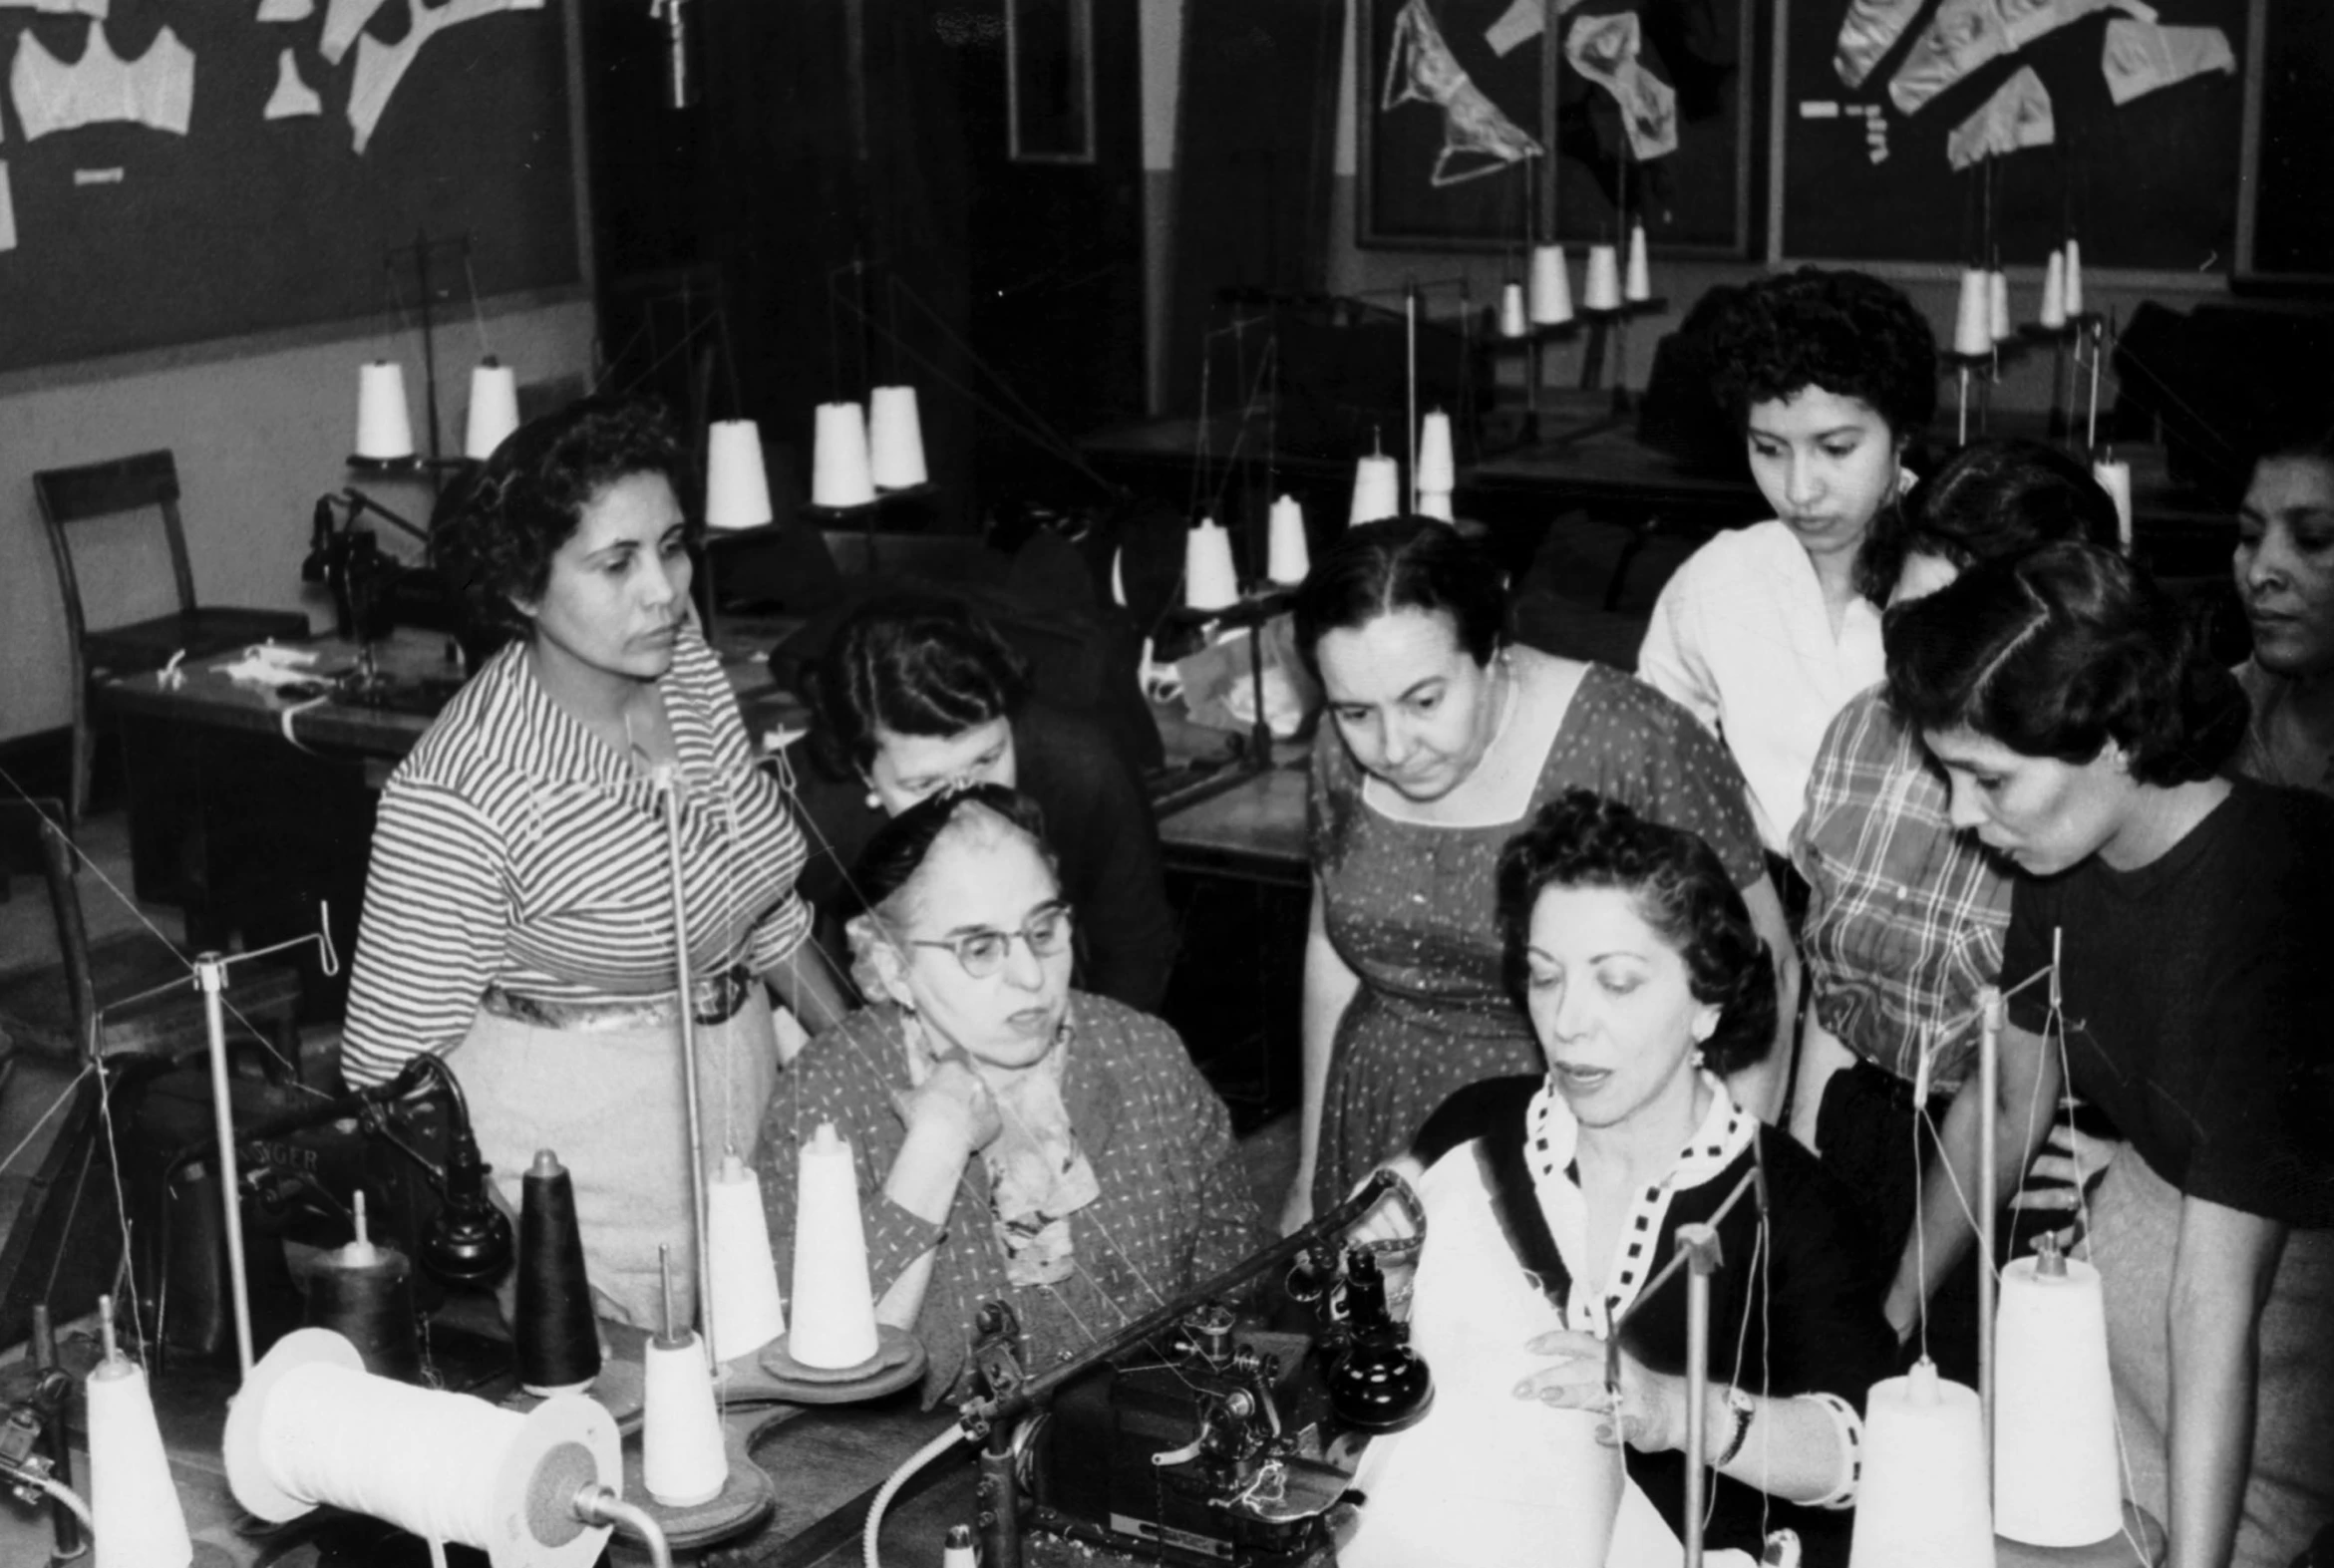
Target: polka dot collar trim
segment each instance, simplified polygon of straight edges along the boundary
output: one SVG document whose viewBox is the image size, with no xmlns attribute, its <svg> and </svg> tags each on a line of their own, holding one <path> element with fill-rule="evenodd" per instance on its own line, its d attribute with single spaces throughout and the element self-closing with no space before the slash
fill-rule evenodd
<svg viewBox="0 0 2334 1568">
<path fill-rule="evenodd" d="M 1665 1179 L 1634 1194 L 1609 1268 L 1594 1268 L 1585 1257 L 1585 1202 L 1579 1187 L 1576 1160 L 1578 1124 L 1561 1097 L 1543 1082 L 1525 1114 L 1525 1154 L 1541 1209 L 1559 1250 L 1576 1281 L 1603 1279 L 1604 1293 L 1601 1301 L 1576 1288 L 1565 1308 L 1568 1327 L 1605 1338 L 1614 1320 L 1626 1312 L 1660 1262 L 1653 1250 L 1673 1195 L 1708 1183 L 1734 1162 L 1756 1136 L 1757 1120 L 1742 1110 L 1716 1076 L 1704 1073 L 1701 1079 L 1712 1095 L 1709 1110 Z"/>
</svg>

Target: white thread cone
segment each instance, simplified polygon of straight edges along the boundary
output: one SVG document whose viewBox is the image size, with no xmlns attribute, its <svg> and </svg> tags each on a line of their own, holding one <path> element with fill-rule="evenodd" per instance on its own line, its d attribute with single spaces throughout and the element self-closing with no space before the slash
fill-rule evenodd
<svg viewBox="0 0 2334 1568">
<path fill-rule="evenodd" d="M 2119 545 L 2123 553 L 2129 556 L 2134 544 L 2134 517 L 2131 465 L 2127 462 L 2116 460 L 2093 463 L 2093 475 L 2114 502 L 2117 511 Z"/>
<path fill-rule="evenodd" d="M 1645 228 L 1640 224 L 1633 225 L 1631 230 L 1623 297 L 1630 302 L 1643 302 L 1652 299 L 1648 243 Z"/>
<path fill-rule="evenodd" d="M 1964 269 L 1961 278 L 1953 343 L 1953 354 L 1966 357 L 1988 354 L 1991 348 L 1990 287 L 1986 274 L 1977 268 Z"/>
<path fill-rule="evenodd" d="M 646 1350 L 643 1454 L 643 1484 L 653 1499 L 669 1507 L 686 1507 L 706 1502 L 719 1495 L 727 1483 L 728 1464 L 709 1372 L 700 1340 L 690 1331 L 675 1345 L 653 1337 Z"/>
<path fill-rule="evenodd" d="M 1998 268 L 1987 274 L 1988 300 L 1988 327 L 1990 341 L 1997 343 L 2007 340 L 2014 335 L 2015 329 L 2010 310 L 2007 274 Z"/>
<path fill-rule="evenodd" d="M 1420 491 L 1439 491 L 1447 493 L 1456 488 L 1456 472 L 1452 423 L 1449 414 L 1436 409 L 1423 418 L 1417 461 L 1416 483 Z"/>
<path fill-rule="evenodd" d="M 1221 610 L 1236 603 L 1240 594 L 1227 531 L 1205 517 L 1186 534 L 1185 587 L 1185 606 L 1194 610 Z"/>
<path fill-rule="evenodd" d="M 1510 281 L 1502 286 L 1500 311 L 1500 332 L 1502 337 L 1512 339 L 1524 337 L 1528 330 L 1524 291 L 1521 283 Z"/>
<path fill-rule="evenodd" d="M 757 421 L 746 420 L 716 421 L 708 429 L 706 522 L 709 528 L 729 530 L 750 528 L 769 524 L 775 518 Z"/>
<path fill-rule="evenodd" d="M 1618 253 L 1615 245 L 1599 244 L 1590 247 L 1583 293 L 1584 308 L 1594 311 L 1617 311 L 1621 303 Z"/>
<path fill-rule="evenodd" d="M 2066 296 L 2066 257 L 2063 249 L 2054 249 L 2048 258 L 2039 322 L 2044 328 L 2054 330 L 2063 328 L 2067 321 Z"/>
<path fill-rule="evenodd" d="M 758 1177 L 734 1152 L 725 1155 L 720 1168 L 708 1182 L 708 1224 L 714 1308 L 714 1351 L 716 1362 L 728 1362 L 761 1349 L 786 1331 L 786 1323 Z"/>
<path fill-rule="evenodd" d="M 1419 498 L 1419 514 L 1448 522 L 1455 522 L 1455 515 L 1453 495 L 1448 491 L 1422 491 Z"/>
<path fill-rule="evenodd" d="M 466 426 L 465 456 L 475 461 L 484 461 L 519 424 L 514 370 L 490 356 L 474 369 Z"/>
<path fill-rule="evenodd" d="M 2113 1537 L 2124 1527 L 2115 1408 L 2108 1361 L 2101 1276 L 2090 1264 L 2068 1258 L 2062 1277 L 2040 1275 L 2037 1259 L 2025 1256 L 2003 1269 L 1996 1341 L 1994 1510 L 1996 1532 L 2012 1540 L 2053 1548 L 2086 1545 Z"/>
<path fill-rule="evenodd" d="M 1939 1379 L 1933 1364 L 1922 1360 L 1907 1377 L 1883 1380 L 1872 1387 L 1867 1398 L 1861 1486 L 1852 1529 L 1849 1568 L 1995 1568 L 1995 1551 L 1980 1405 L 1974 1390 Z"/>
<path fill-rule="evenodd" d="M 801 1151 L 797 1226 L 792 1273 L 792 1322 L 787 1344 L 788 1355 L 807 1366 L 834 1371 L 857 1366 L 876 1355 L 878 1343 L 851 1148 L 830 1122 L 823 1122 Z"/>
<path fill-rule="evenodd" d="M 2069 318 L 2081 317 L 2085 312 L 2084 289 L 2079 241 L 2071 237 L 2066 241 L 2065 252 L 2066 259 L 2065 308 Z"/>
<path fill-rule="evenodd" d="M 1309 573 L 1310 563 L 1302 507 L 1292 496 L 1283 495 L 1272 503 L 1269 513 L 1267 578 L 1276 585 L 1292 586 L 1302 582 Z"/>
<path fill-rule="evenodd" d="M 1532 323 L 1539 325 L 1560 325 L 1570 322 L 1574 314 L 1565 258 L 1561 245 L 1548 244 L 1534 247 L 1531 258 L 1529 312 Z"/>
<path fill-rule="evenodd" d="M 90 1459 L 90 1503 L 94 1522 L 95 1568 L 184 1568 L 192 1559 L 191 1543 L 162 1440 L 145 1375 L 137 1365 L 116 1354 L 93 1371 L 86 1385 Z"/>
<path fill-rule="evenodd" d="M 1397 461 L 1389 456 L 1375 455 L 1359 459 L 1352 504 L 1349 516 L 1349 526 L 1401 515 L 1400 476 Z"/>
<path fill-rule="evenodd" d="M 863 407 L 854 402 L 821 404 L 817 410 L 815 430 L 813 503 L 826 508 L 847 508 L 866 504 L 874 499 L 870 455 Z"/>
<path fill-rule="evenodd" d="M 928 478 L 916 393 L 912 385 L 877 386 L 872 392 L 870 447 L 872 481 L 880 489 L 908 488 L 925 483 Z"/>
<path fill-rule="evenodd" d="M 378 361 L 361 366 L 359 410 L 355 452 L 359 458 L 380 461 L 411 459 L 416 452 L 401 363 Z"/>
</svg>

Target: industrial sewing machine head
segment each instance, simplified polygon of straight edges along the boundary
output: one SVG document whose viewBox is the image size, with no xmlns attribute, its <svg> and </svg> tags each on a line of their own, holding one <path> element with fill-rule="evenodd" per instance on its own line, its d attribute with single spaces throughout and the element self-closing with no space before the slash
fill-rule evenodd
<svg viewBox="0 0 2334 1568">
<path fill-rule="evenodd" d="M 972 1360 L 987 1396 L 966 1406 L 968 1425 L 981 1421 L 988 1440 L 980 1515 L 987 1563 L 1009 1568 L 1019 1560 L 1015 1525 L 1156 1560 L 1215 1564 L 1295 1565 L 1328 1543 L 1366 1437 L 1402 1429 L 1424 1416 L 1433 1400 L 1433 1379 L 1391 1313 L 1376 1250 L 1340 1250 L 1336 1238 L 1369 1203 L 1351 1203 L 1063 1366 L 1031 1373 L 1018 1362 L 1019 1327 L 1004 1302 L 983 1307 Z M 1286 1308 L 1277 1326 L 1234 1311 L 1237 1286 L 1290 1258 Z"/>
</svg>

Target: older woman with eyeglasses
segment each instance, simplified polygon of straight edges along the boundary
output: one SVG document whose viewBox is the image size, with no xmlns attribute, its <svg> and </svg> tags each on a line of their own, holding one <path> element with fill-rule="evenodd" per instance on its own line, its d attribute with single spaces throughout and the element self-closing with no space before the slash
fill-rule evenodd
<svg viewBox="0 0 2334 1568">
<path fill-rule="evenodd" d="M 960 1391 L 976 1311 L 986 1300 L 1010 1301 L 1023 1331 L 1025 1366 L 1083 1347 L 1261 1246 L 1267 1234 L 1236 1157 L 1227 1114 L 1171 1029 L 1152 1017 L 1070 987 L 1074 921 L 1032 802 L 1000 784 L 976 784 L 913 803 L 879 830 L 858 861 L 853 880 L 868 906 L 849 926 L 855 976 L 872 1003 L 809 1045 L 773 1098 L 760 1150 L 773 1245 L 792 1255 L 798 1147 L 829 1121 L 852 1144 L 878 1320 L 916 1331 L 930 1357 L 922 1389 L 927 1406 Z"/>
</svg>

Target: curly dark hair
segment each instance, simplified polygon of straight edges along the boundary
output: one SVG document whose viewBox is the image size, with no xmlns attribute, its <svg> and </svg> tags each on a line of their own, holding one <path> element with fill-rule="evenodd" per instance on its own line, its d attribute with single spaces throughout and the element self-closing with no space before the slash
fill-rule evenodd
<svg viewBox="0 0 2334 1568">
<path fill-rule="evenodd" d="M 1032 689 L 1028 665 L 984 619 L 962 603 L 938 596 L 902 594 L 871 599 L 844 619 L 817 664 L 805 670 L 800 685 L 814 716 L 812 743 L 815 757 L 833 776 L 843 779 L 872 765 L 878 728 L 896 735 L 947 738 L 1018 712 Z"/>
<path fill-rule="evenodd" d="M 1480 667 L 1487 664 L 1508 638 L 1508 604 L 1504 576 L 1486 548 L 1439 519 L 1414 515 L 1381 520 L 1349 528 L 1315 562 L 1291 604 L 1296 645 L 1311 674 L 1318 680 L 1318 643 L 1331 630 L 1355 630 L 1403 608 L 1450 617 L 1458 643 Z"/>
<path fill-rule="evenodd" d="M 881 910 L 912 882 L 934 845 L 963 812 L 977 808 L 988 811 L 1028 836 L 1051 868 L 1056 863 L 1047 843 L 1042 809 L 1034 799 L 1016 789 L 993 784 L 978 784 L 929 795 L 883 823 L 859 854 L 850 881 L 864 911 Z"/>
<path fill-rule="evenodd" d="M 2218 773 L 2242 740 L 2250 714 L 2244 692 L 2170 600 L 2142 570 L 2109 549 L 2066 542 L 1978 564 L 1942 590 L 1889 611 L 1884 624 L 1888 699 L 1910 724 L 1926 732 L 1967 729 L 2023 755 L 2086 765 L 2112 740 L 2125 750 L 2134 781 L 2160 787 L 2203 780 Z"/>
<path fill-rule="evenodd" d="M 531 626 L 516 604 L 539 600 L 547 585 L 552 558 L 580 524 L 584 511 L 611 485 L 634 474 L 656 473 L 670 483 L 687 516 L 695 518 L 686 455 L 665 412 L 651 403 L 594 397 L 531 421 L 506 438 L 468 482 L 464 497 L 446 507 L 434 527 L 434 547 L 443 573 L 459 593 L 476 624 L 521 635 Z"/>
<path fill-rule="evenodd" d="M 1908 554 L 1933 554 L 1961 568 L 2052 542 L 2076 541 L 2114 548 L 2120 524 L 2114 502 L 2085 465 L 2058 449 L 2035 440 L 1982 439 L 1963 448 L 1911 491 L 1900 507 L 1882 509 L 1856 562 L 1858 590 L 1876 603 L 1886 603 Z"/>
<path fill-rule="evenodd" d="M 1705 841 L 1694 833 L 1641 818 L 1628 805 L 1577 787 L 1552 800 L 1500 852 L 1496 883 L 1506 982 L 1520 1005 L 1525 997 L 1530 920 L 1542 891 L 1550 887 L 1619 889 L 1631 894 L 1641 918 L 1684 959 L 1694 999 L 1721 1008 L 1720 1023 L 1702 1047 L 1706 1067 L 1724 1077 L 1766 1057 L 1779 1019 L 1772 958 L 1724 865 Z"/>
<path fill-rule="evenodd" d="M 1758 278 L 1743 289 L 1717 324 L 1710 345 L 1716 391 L 1741 428 L 1755 404 L 1792 398 L 1811 386 L 1864 403 L 1880 416 L 1895 439 L 1910 442 L 1928 425 L 1936 405 L 1937 356 L 1930 323 L 1901 291 L 1862 272 L 1802 267 L 1795 272 Z"/>
</svg>

